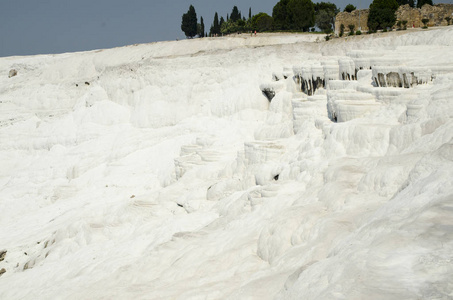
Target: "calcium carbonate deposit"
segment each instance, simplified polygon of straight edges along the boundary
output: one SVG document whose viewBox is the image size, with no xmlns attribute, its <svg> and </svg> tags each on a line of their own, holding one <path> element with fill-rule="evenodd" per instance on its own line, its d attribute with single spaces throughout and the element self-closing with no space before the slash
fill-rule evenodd
<svg viewBox="0 0 453 300">
<path fill-rule="evenodd" d="M 326 42 L 319 35 L 283 34 L 213 38 L 157 43 L 88 52 L 0 58 L 0 299 L 453 299 L 453 26 L 427 30 L 412 30 L 337 39 Z"/>
</svg>

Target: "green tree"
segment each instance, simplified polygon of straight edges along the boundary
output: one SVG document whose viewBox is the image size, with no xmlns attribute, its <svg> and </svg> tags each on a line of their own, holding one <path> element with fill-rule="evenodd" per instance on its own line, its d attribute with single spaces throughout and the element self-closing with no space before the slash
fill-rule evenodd
<svg viewBox="0 0 453 300">
<path fill-rule="evenodd" d="M 203 38 L 205 34 L 205 27 L 203 17 L 200 18 L 200 22 L 201 23 L 197 24 L 197 33 L 199 37 Z"/>
<path fill-rule="evenodd" d="M 379 29 L 386 29 L 387 27 L 391 27 L 395 24 L 396 20 L 396 11 L 399 7 L 396 0 L 374 0 L 370 5 L 368 20 L 368 26 L 371 31 L 375 31 Z"/>
<path fill-rule="evenodd" d="M 272 15 L 274 22 L 274 30 L 299 30 L 308 31 L 310 27 L 315 26 L 314 6 L 311 0 L 281 0 L 274 6 Z"/>
<path fill-rule="evenodd" d="M 246 21 L 242 20 L 244 19 L 239 19 L 236 23 L 236 24 L 238 28 L 239 29 L 236 31 L 241 32 L 243 31 L 246 24 Z"/>
<path fill-rule="evenodd" d="M 315 22 L 316 26 L 326 33 L 330 33 L 331 32 L 335 22 L 335 17 L 336 15 L 339 11 L 335 4 L 328 2 L 322 2 L 320 3 L 316 3 L 314 7 L 315 11 Z"/>
<path fill-rule="evenodd" d="M 427 4 L 432 6 L 433 5 L 433 1 L 431 0 L 418 0 L 417 3 L 417 8 L 421 8 L 423 5 Z"/>
<path fill-rule="evenodd" d="M 212 25 L 210 29 L 210 34 L 211 36 L 222 33 L 221 32 L 220 29 L 221 28 L 220 25 L 219 21 L 218 14 L 219 13 L 215 12 L 214 20 Z"/>
<path fill-rule="evenodd" d="M 357 9 L 356 8 L 354 5 L 350 4 L 349 4 L 344 8 L 344 12 L 351 12 Z"/>
<path fill-rule="evenodd" d="M 415 7 L 415 0 L 397 0 L 398 5 L 400 6 L 408 4 L 411 6 L 409 7 Z"/>
<path fill-rule="evenodd" d="M 322 10 L 315 14 L 315 22 L 316 26 L 322 30 L 324 32 L 328 33 L 332 31 L 332 21 L 334 16 L 332 17 L 329 13 L 329 12 L 325 10 Z"/>
<path fill-rule="evenodd" d="M 182 18 L 181 29 L 185 34 L 187 38 L 192 38 L 197 35 L 197 18 L 196 14 L 195 9 L 191 4 L 187 13 L 183 14 Z"/>
<path fill-rule="evenodd" d="M 221 27 L 221 33 L 224 34 L 229 34 L 234 32 L 238 32 L 239 29 L 237 23 L 232 21 L 230 18 L 229 20 L 223 23 Z"/>
<path fill-rule="evenodd" d="M 290 29 L 298 30 L 302 30 L 305 32 L 309 31 L 309 28 L 315 26 L 314 5 L 311 0 L 289 0 L 288 5 L 287 4 L 291 23 L 290 24 Z"/>
<path fill-rule="evenodd" d="M 238 6 L 234 6 L 230 15 L 230 19 L 234 22 L 239 21 L 237 20 L 241 19 L 241 17 L 240 13 L 237 7 Z"/>
<path fill-rule="evenodd" d="M 251 7 L 249 9 L 249 19 L 251 19 L 252 18 Z"/>
<path fill-rule="evenodd" d="M 327 10 L 335 12 L 339 12 L 338 8 L 337 7 L 334 3 L 328 2 L 322 2 L 314 4 L 315 13 L 321 10 Z"/>
<path fill-rule="evenodd" d="M 290 29 L 290 19 L 288 10 L 287 6 L 289 2 L 289 0 L 281 0 L 273 7 L 273 11 L 272 15 L 274 22 L 274 29 L 279 30 L 286 30 Z"/>
<path fill-rule="evenodd" d="M 273 18 L 267 14 L 262 12 L 260 12 L 260 13 L 252 17 L 252 29 L 261 32 L 268 31 L 272 30 L 273 26 Z"/>
</svg>

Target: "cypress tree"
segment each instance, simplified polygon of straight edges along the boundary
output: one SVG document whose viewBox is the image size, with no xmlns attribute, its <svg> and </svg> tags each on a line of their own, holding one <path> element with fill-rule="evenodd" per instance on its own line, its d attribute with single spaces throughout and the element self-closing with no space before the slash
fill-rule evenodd
<svg viewBox="0 0 453 300">
<path fill-rule="evenodd" d="M 252 18 L 251 7 L 249 9 L 249 19 L 251 19 Z"/>
<path fill-rule="evenodd" d="M 203 17 L 201 17 L 200 21 L 201 29 L 200 27 L 200 32 L 198 33 L 199 37 L 204 37 L 205 27 Z"/>
<path fill-rule="evenodd" d="M 220 34 L 220 24 L 217 12 L 215 14 L 214 20 L 214 24 L 215 32 L 216 34 Z"/>
<path fill-rule="evenodd" d="M 196 14 L 195 9 L 191 4 L 188 11 L 188 12 L 182 16 L 181 30 L 185 33 L 186 37 L 191 38 L 193 38 L 196 34 L 197 36 L 197 18 Z"/>
<path fill-rule="evenodd" d="M 210 33 L 211 35 L 220 34 L 220 25 L 219 21 L 218 14 L 219 13 L 215 12 L 214 20 L 212 25 L 211 28 Z"/>
<path fill-rule="evenodd" d="M 234 6 L 230 16 L 230 20 L 231 18 L 232 22 L 236 22 L 237 20 L 241 19 L 240 13 L 239 12 L 237 6 Z"/>
</svg>

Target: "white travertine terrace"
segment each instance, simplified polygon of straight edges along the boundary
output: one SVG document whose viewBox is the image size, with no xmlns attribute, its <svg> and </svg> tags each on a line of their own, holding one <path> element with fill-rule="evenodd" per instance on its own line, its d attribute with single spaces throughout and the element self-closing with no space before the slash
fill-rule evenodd
<svg viewBox="0 0 453 300">
<path fill-rule="evenodd" d="M 319 34 L 259 34 L 155 43 L 78 53 L 0 58 L 0 299 L 452 299 L 453 271 L 453 26 L 422 30 L 410 30 L 321 41 Z"/>
</svg>

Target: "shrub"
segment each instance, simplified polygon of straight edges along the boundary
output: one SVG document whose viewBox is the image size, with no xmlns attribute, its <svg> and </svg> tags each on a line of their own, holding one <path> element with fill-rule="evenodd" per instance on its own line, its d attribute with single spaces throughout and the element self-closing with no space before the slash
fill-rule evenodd
<svg viewBox="0 0 453 300">
<path fill-rule="evenodd" d="M 428 28 L 427 24 L 429 21 L 429 19 L 425 18 L 423 18 L 422 21 L 424 25 L 423 29 L 424 27 L 424 29 Z"/>
<path fill-rule="evenodd" d="M 357 35 L 361 35 L 362 33 L 360 30 L 356 31 L 355 35 L 356 34 Z"/>
<path fill-rule="evenodd" d="M 326 35 L 325 38 L 326 41 L 329 41 L 330 39 L 330 35 Z"/>
<path fill-rule="evenodd" d="M 354 31 L 355 25 L 353 24 L 349 24 L 348 27 L 350 31 L 349 33 L 350 37 L 352 35 L 354 35 Z"/>
<path fill-rule="evenodd" d="M 341 38 L 344 34 L 345 27 L 344 24 L 341 24 L 340 27 L 340 31 L 339 35 Z"/>
<path fill-rule="evenodd" d="M 407 30 L 407 25 L 408 21 L 407 20 L 403 20 L 402 22 L 403 26 L 403 30 Z"/>
<path fill-rule="evenodd" d="M 446 22 L 447 20 L 447 25 L 450 25 L 450 22 L 452 18 L 450 17 L 445 17 Z"/>
</svg>

